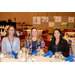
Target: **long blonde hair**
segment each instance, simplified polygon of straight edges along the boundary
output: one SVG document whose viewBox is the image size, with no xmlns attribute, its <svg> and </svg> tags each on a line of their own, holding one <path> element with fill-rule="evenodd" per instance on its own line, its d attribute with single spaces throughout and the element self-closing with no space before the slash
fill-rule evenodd
<svg viewBox="0 0 75 75">
<path fill-rule="evenodd" d="M 38 29 L 35 27 L 34 26 L 31 30 L 31 34 L 30 35 L 29 40 L 32 40 L 32 30 L 35 29 L 37 30 L 37 41 L 41 40 L 40 39 L 40 36 L 38 34 Z"/>
</svg>

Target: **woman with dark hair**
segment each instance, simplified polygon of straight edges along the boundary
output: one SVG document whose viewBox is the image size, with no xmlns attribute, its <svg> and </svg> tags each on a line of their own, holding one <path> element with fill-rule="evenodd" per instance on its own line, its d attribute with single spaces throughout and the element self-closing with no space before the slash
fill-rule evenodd
<svg viewBox="0 0 75 75">
<path fill-rule="evenodd" d="M 2 43 L 2 52 L 4 55 L 7 51 L 11 51 L 11 52 L 15 51 L 16 48 L 19 52 L 20 50 L 20 41 L 16 33 L 16 28 L 15 30 L 14 26 L 9 26 L 8 30 L 7 31 L 6 36 L 3 38 Z"/>
<path fill-rule="evenodd" d="M 68 57 L 69 55 L 69 47 L 67 41 L 64 39 L 63 38 L 62 34 L 60 30 L 61 29 L 55 29 L 53 33 L 53 35 L 52 39 L 49 44 L 48 50 L 52 51 L 54 55 L 56 51 L 57 52 L 62 52 L 63 56 Z"/>
</svg>

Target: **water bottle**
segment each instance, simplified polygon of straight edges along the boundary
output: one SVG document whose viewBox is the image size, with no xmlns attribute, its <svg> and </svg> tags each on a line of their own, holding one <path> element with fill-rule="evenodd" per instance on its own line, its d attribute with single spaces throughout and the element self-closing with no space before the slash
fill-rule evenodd
<svg viewBox="0 0 75 75">
<path fill-rule="evenodd" d="M 15 59 L 18 59 L 18 51 L 19 50 L 15 49 Z"/>
</svg>

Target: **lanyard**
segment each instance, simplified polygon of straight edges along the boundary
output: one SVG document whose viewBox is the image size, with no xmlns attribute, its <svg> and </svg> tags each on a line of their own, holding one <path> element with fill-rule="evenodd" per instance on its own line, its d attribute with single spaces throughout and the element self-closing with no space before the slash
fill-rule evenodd
<svg viewBox="0 0 75 75">
<path fill-rule="evenodd" d="M 12 43 L 10 42 L 9 35 L 8 37 L 11 47 L 11 50 L 13 50 L 13 46 L 14 36 L 13 39 Z"/>
<path fill-rule="evenodd" d="M 59 44 L 58 42 L 57 46 L 55 42 L 56 53 L 57 52 L 57 48 Z"/>
</svg>

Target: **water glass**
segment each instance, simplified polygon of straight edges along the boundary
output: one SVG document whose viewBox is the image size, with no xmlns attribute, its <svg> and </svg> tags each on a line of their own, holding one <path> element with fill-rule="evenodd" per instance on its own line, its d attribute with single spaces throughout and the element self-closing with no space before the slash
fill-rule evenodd
<svg viewBox="0 0 75 75">
<path fill-rule="evenodd" d="M 1 59 L 1 51 L 0 54 L 0 62 L 2 62 Z"/>
<path fill-rule="evenodd" d="M 55 52 L 55 62 L 59 62 L 60 61 L 59 58 L 59 53 L 57 52 Z"/>
<path fill-rule="evenodd" d="M 9 58 L 10 58 L 14 57 L 12 55 L 12 51 L 9 51 L 10 55 L 9 53 Z"/>
<path fill-rule="evenodd" d="M 6 58 L 9 58 L 9 51 L 6 51 Z"/>
</svg>

